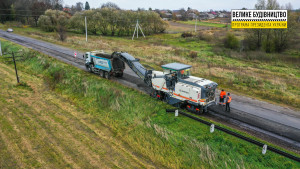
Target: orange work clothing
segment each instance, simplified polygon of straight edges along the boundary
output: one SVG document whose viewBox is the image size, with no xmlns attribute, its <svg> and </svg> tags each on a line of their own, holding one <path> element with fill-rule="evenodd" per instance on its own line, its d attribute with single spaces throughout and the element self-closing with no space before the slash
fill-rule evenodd
<svg viewBox="0 0 300 169">
<path fill-rule="evenodd" d="M 221 91 L 220 95 L 221 99 L 222 97 L 223 99 L 226 94 L 226 92 L 225 91 Z"/>
</svg>

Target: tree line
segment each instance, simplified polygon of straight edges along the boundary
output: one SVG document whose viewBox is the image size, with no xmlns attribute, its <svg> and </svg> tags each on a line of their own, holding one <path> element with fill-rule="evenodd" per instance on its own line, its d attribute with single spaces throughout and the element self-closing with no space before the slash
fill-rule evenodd
<svg viewBox="0 0 300 169">
<path fill-rule="evenodd" d="M 44 13 L 47 9 L 62 10 L 63 8 L 63 0 L 1 0 L 0 3 L 0 19 L 1 23 L 5 23 L 7 21 L 18 21 L 24 24 L 25 23 L 30 23 L 36 26 L 40 15 L 44 14 Z"/>
<path fill-rule="evenodd" d="M 288 28 L 286 29 L 246 29 L 246 37 L 244 42 L 244 46 L 250 50 L 262 50 L 268 53 L 275 52 L 281 52 L 288 48 L 291 43 L 296 30 L 299 29 L 299 23 L 297 23 L 297 18 L 300 18 L 299 14 L 294 12 L 291 12 L 292 8 L 291 4 L 289 3 L 284 6 L 280 6 L 280 4 L 276 1 L 278 0 L 258 0 L 255 6 L 255 9 L 260 10 L 273 10 L 284 9 L 288 10 Z"/>
<path fill-rule="evenodd" d="M 85 16 L 87 19 L 87 28 L 88 32 L 95 35 L 99 34 L 103 35 L 120 36 L 127 36 L 132 34 L 135 26 L 137 19 L 145 34 L 152 34 L 164 32 L 168 25 L 167 22 L 163 21 L 157 13 L 152 11 L 140 11 L 122 10 L 118 8 L 107 6 L 102 6 L 101 8 L 77 12 L 72 16 L 62 11 L 54 10 L 47 10 L 44 15 L 40 16 L 38 21 L 38 25 L 45 31 L 51 32 L 56 30 L 59 25 L 59 27 L 63 26 L 65 30 L 68 29 L 81 32 L 85 32 Z"/>
</svg>

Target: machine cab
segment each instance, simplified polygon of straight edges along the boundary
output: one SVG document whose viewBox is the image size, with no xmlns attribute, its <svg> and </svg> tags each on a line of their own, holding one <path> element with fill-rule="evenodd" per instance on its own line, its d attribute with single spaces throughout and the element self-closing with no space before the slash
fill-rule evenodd
<svg viewBox="0 0 300 169">
<path fill-rule="evenodd" d="M 84 57 L 85 62 L 87 63 L 91 62 L 91 58 L 90 55 L 91 53 L 90 52 L 86 52 L 83 57 Z"/>
<path fill-rule="evenodd" d="M 190 75 L 191 77 L 191 68 L 192 66 L 179 63 L 169 63 L 171 64 L 162 65 L 162 67 L 164 70 L 164 74 L 171 74 L 177 76 L 178 79 L 184 79 L 189 78 Z"/>
</svg>

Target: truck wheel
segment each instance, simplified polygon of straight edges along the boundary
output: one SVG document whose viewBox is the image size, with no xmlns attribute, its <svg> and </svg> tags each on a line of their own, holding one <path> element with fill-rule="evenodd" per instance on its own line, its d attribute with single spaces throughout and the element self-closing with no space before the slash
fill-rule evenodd
<svg viewBox="0 0 300 169">
<path fill-rule="evenodd" d="M 104 77 L 104 73 L 103 70 L 99 70 L 99 75 L 100 77 Z"/>
<path fill-rule="evenodd" d="M 207 112 L 207 107 L 205 106 L 204 108 L 203 106 L 202 113 L 207 113 L 208 111 Z"/>
<path fill-rule="evenodd" d="M 164 98 L 164 101 L 169 104 L 170 98 L 170 97 L 167 93 Z"/>
<path fill-rule="evenodd" d="M 87 71 L 91 73 L 92 71 L 92 69 L 90 65 L 89 65 L 87 66 L 86 67 Z"/>
<path fill-rule="evenodd" d="M 107 79 L 111 78 L 110 77 L 109 73 L 106 71 L 104 73 L 104 77 Z"/>
</svg>

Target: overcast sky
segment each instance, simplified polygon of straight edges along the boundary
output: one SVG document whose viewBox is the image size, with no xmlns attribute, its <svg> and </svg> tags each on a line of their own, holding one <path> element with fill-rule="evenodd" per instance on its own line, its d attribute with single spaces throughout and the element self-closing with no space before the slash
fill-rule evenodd
<svg viewBox="0 0 300 169">
<path fill-rule="evenodd" d="M 120 8 L 125 9 L 137 9 L 138 7 L 147 9 L 150 7 L 153 9 L 169 9 L 173 10 L 183 8 L 187 9 L 189 7 L 202 11 L 211 10 L 209 9 L 219 10 L 223 10 L 240 9 L 244 7 L 249 9 L 253 9 L 255 4 L 258 0 L 108 0 L 117 4 Z M 93 8 L 97 8 L 101 6 L 100 5 L 109 1 L 103 0 L 64 0 L 64 4 L 69 6 L 74 5 L 78 2 L 82 2 L 85 6 L 85 2 L 88 1 L 92 9 Z M 282 5 L 290 2 L 295 10 L 300 8 L 300 0 L 276 0 Z"/>
</svg>

